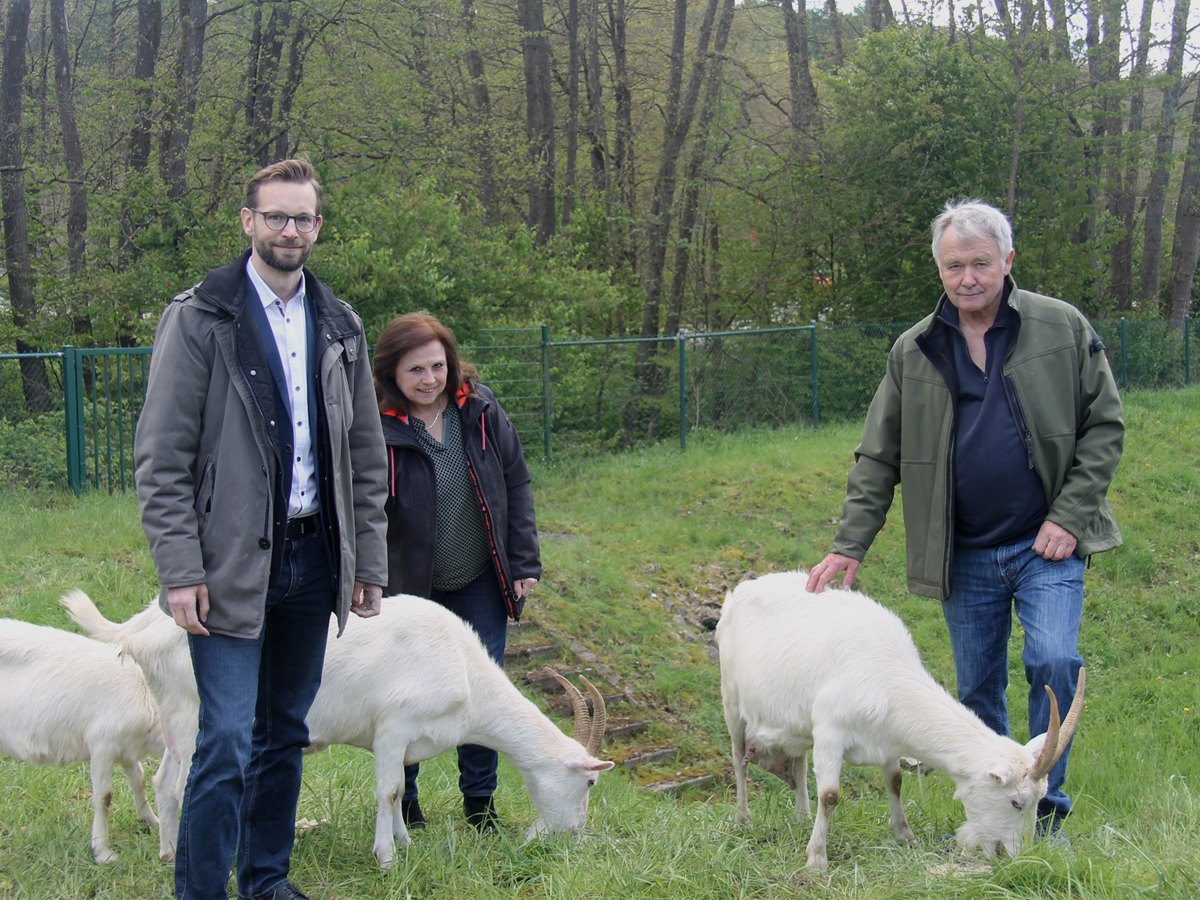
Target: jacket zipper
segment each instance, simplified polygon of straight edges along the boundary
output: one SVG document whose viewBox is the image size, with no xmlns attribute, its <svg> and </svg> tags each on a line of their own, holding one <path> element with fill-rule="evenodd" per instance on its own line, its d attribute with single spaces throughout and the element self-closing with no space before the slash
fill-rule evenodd
<svg viewBox="0 0 1200 900">
<path fill-rule="evenodd" d="M 490 552 L 502 591 L 506 608 L 510 617 L 516 622 L 521 621 L 517 608 L 511 585 L 506 583 L 503 568 L 500 562 L 498 550 L 496 546 L 493 522 L 476 473 L 470 459 L 469 454 L 466 454 L 467 469 L 470 474 L 483 517 Z M 480 412 L 481 427 L 486 435 L 486 429 L 484 411 Z M 483 442 L 486 451 L 486 436 Z"/>
<path fill-rule="evenodd" d="M 1035 470 L 1032 437 L 1017 394 L 1014 381 L 1011 375 L 1006 373 L 1004 377 L 1005 394 L 1015 423 L 1019 431 L 1027 456 L 1027 467 L 1030 471 Z"/>
</svg>

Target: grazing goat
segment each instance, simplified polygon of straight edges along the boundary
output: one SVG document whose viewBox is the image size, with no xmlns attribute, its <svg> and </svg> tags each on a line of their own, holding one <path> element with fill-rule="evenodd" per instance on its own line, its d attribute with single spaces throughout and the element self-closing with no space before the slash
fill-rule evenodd
<svg viewBox="0 0 1200 900">
<path fill-rule="evenodd" d="M 122 658 L 116 648 L 81 635 L 11 619 L 0 619 L 0 754 L 30 763 L 60 765 L 86 761 L 90 763 L 93 815 L 91 846 L 96 863 L 110 863 L 117 859 L 109 840 L 109 817 L 112 798 L 112 766 L 119 762 L 131 786 L 139 819 L 157 830 L 159 822 L 147 801 L 141 758 L 162 753 L 164 744 L 155 705 L 141 670 L 132 659 Z M 165 794 L 167 777 L 156 776 L 153 783 L 160 804 Z M 160 851 L 167 849 L 160 829 Z"/>
<path fill-rule="evenodd" d="M 573 699 L 575 738 L 569 738 L 510 682 L 502 670 L 488 655 L 475 632 L 458 617 L 435 602 L 403 594 L 385 599 L 379 617 L 350 621 L 342 637 L 336 638 L 336 622 L 331 627 L 321 686 L 307 720 L 313 752 L 333 744 L 350 744 L 375 752 L 377 812 L 373 852 L 382 868 L 392 864 L 395 843 L 411 843 L 400 811 L 405 763 L 422 761 L 464 743 L 482 744 L 505 754 L 520 771 L 539 816 L 528 834 L 582 830 L 586 823 L 589 792 L 600 773 L 615 764 L 595 758 L 607 722 L 602 695 L 585 679 L 595 709 L 590 718 L 585 697 L 561 676 L 555 675 Z M 164 715 L 169 744 L 180 763 L 180 787 L 185 781 L 196 739 L 198 700 L 184 631 L 160 611 L 156 601 L 122 625 L 106 620 L 86 595 L 77 591 L 61 599 L 72 619 L 91 635 L 120 645 L 142 665 Z"/>
<path fill-rule="evenodd" d="M 938 685 L 923 667 L 909 632 L 895 614 L 856 591 L 829 589 L 817 595 L 806 592 L 807 573 L 789 571 L 742 582 L 726 598 L 717 628 L 724 714 L 732 740 L 739 824 L 750 822 L 746 793 L 746 763 L 757 762 L 795 786 L 797 819 L 808 819 L 807 756 L 811 750 L 819 804 L 806 855 L 809 867 L 827 868 L 826 843 L 831 815 L 839 800 L 839 782 L 842 763 L 882 766 L 890 805 L 890 824 L 898 840 L 915 842 L 900 800 L 900 758 L 915 757 L 952 777 L 967 817 L 955 834 L 962 851 L 981 848 L 989 854 L 1018 853 L 1039 801 L 1047 792 L 1047 773 L 1067 748 L 1083 703 L 1085 681 L 1083 668 L 1067 719 L 1060 722 L 1056 697 L 1047 685 L 1052 710 L 1048 732 L 1023 745 L 994 732 Z"/>
</svg>

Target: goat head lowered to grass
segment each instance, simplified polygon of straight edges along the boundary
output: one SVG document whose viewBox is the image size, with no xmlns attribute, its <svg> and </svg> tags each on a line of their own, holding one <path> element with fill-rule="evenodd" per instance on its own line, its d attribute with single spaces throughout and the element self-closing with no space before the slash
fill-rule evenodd
<svg viewBox="0 0 1200 900">
<path fill-rule="evenodd" d="M 381 867 L 391 865 L 395 845 L 411 842 L 400 811 L 405 763 L 418 762 L 465 743 L 482 744 L 503 753 L 520 772 L 539 816 L 527 834 L 582 830 L 586 824 L 589 793 L 600 773 L 615 764 L 595 757 L 604 733 L 606 717 L 602 695 L 584 679 L 596 710 L 590 718 L 583 695 L 555 672 L 573 698 L 577 738 L 569 738 L 516 688 L 487 653 L 475 632 L 456 615 L 434 602 L 414 596 L 400 595 L 384 599 L 379 617 L 350 621 L 340 639 L 332 622 L 321 686 L 308 717 L 312 751 L 334 744 L 349 744 L 374 751 L 377 811 L 373 851 Z M 60 600 L 73 620 L 95 638 L 121 645 L 142 666 L 162 714 L 170 751 L 181 764 L 175 802 L 180 799 L 195 745 L 199 703 L 184 631 L 158 609 L 157 600 L 123 624 L 105 619 L 86 594 L 75 590 Z M 164 832 L 172 822 L 177 835 L 178 807 L 163 817 Z"/>
<path fill-rule="evenodd" d="M 909 631 L 895 614 L 855 590 L 827 589 L 818 595 L 806 592 L 807 573 L 789 571 L 742 582 L 726 598 L 716 632 L 720 658 L 722 701 L 732 744 L 739 824 L 751 821 L 746 795 L 746 763 L 757 762 L 795 786 L 797 818 L 808 818 L 807 758 L 811 750 L 819 807 L 807 849 L 808 866 L 827 867 L 826 843 L 831 816 L 840 796 L 839 783 L 842 763 L 882 766 L 890 807 L 890 824 L 898 840 L 915 842 L 900 800 L 900 758 L 912 756 L 952 777 L 967 819 L 956 831 L 957 844 L 964 850 L 980 848 L 990 854 L 1018 852 L 1032 828 L 1032 817 L 1048 786 L 1047 774 L 1070 744 L 1083 704 L 1086 672 L 1080 668 L 1075 696 L 1065 719 L 1060 721 L 1057 699 L 1048 686 L 1052 715 L 1047 732 L 1022 745 L 993 731 L 938 684 L 923 667 Z"/>
</svg>

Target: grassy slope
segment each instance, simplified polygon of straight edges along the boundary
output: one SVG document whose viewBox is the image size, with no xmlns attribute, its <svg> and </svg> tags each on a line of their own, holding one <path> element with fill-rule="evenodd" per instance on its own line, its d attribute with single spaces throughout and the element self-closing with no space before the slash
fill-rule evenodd
<svg viewBox="0 0 1200 900">
<path fill-rule="evenodd" d="M 948 780 L 937 774 L 906 779 L 909 816 L 923 845 L 913 850 L 896 846 L 886 827 L 886 805 L 872 770 L 850 770 L 831 836 L 829 874 L 809 874 L 802 868 L 807 829 L 791 819 L 792 799 L 780 782 L 758 777 L 751 788 L 755 825 L 741 832 L 732 826 L 731 788 L 673 798 L 647 795 L 620 771 L 603 777 L 593 803 L 590 840 L 551 839 L 524 845 L 520 828 L 533 818 L 516 773 L 505 765 L 498 802 L 511 826 L 500 838 L 480 841 L 460 824 L 452 765 L 447 756 L 428 767 L 421 783 L 432 825 L 388 874 L 375 871 L 369 849 L 373 818 L 370 756 L 342 747 L 309 760 L 300 816 L 333 822 L 301 837 L 294 862 L 296 880 L 320 897 L 783 897 L 811 888 L 832 897 L 1128 897 L 1135 893 L 1184 897 L 1200 894 L 1197 783 L 1200 544 L 1200 390 L 1127 397 L 1128 449 L 1111 496 L 1126 534 L 1126 546 L 1097 559 L 1089 572 L 1083 644 L 1089 667 L 1089 700 L 1072 758 L 1074 857 L 1042 847 L 980 872 L 942 873 L 937 840 L 962 820 Z M 667 447 L 594 461 L 538 466 L 535 475 L 547 573 L 529 612 L 588 644 L 630 684 L 682 717 L 684 760 L 706 771 L 723 771 L 726 741 L 717 688 L 719 675 L 704 641 L 680 640 L 672 616 L 681 604 L 721 600 L 724 590 L 745 575 L 813 563 L 832 537 L 856 427 L 693 439 L 684 455 Z M 113 841 L 123 860 L 104 869 L 90 863 L 88 784 L 83 768 L 45 769 L 0 760 L 0 898 L 159 897 L 169 894 L 169 871 L 154 861 L 157 840 L 137 827 L 123 783 L 114 802 Z M 99 497 L 79 500 L 0 496 L 0 614 L 64 626 L 54 600 L 69 587 L 83 587 L 113 617 L 129 616 L 151 595 L 153 578 L 131 499 Z M 904 594 L 901 528 L 886 527 L 862 571 L 862 587 L 902 613 L 936 677 L 950 684 L 952 668 L 937 604 Z M 1010 697 L 1020 738 L 1024 688 L 1015 636 Z"/>
</svg>

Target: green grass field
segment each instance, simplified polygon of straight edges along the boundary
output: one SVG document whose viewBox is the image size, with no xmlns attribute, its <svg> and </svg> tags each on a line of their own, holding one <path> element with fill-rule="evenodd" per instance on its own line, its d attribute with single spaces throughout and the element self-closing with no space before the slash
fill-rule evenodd
<svg viewBox="0 0 1200 900">
<path fill-rule="evenodd" d="M 308 759 L 299 815 L 319 824 L 298 838 L 292 877 L 315 898 L 623 898 L 854 897 L 1107 898 L 1200 896 L 1200 678 L 1200 388 L 1126 396 L 1127 450 L 1110 495 L 1125 534 L 1125 546 L 1095 559 L 1089 571 L 1082 648 L 1089 668 L 1088 701 L 1077 735 L 1068 784 L 1077 808 L 1068 825 L 1074 853 L 1039 844 L 1016 858 L 964 866 L 939 851 L 940 841 L 963 820 L 950 780 L 941 774 L 907 775 L 903 791 L 918 847 L 900 847 L 886 826 L 887 804 L 875 770 L 848 768 L 830 836 L 828 872 L 812 874 L 803 867 L 809 827 L 793 820 L 791 794 L 781 782 L 759 772 L 751 784 L 752 827 L 735 828 L 717 669 L 706 634 L 681 634 L 678 612 L 701 603 L 719 604 L 726 589 L 748 575 L 813 564 L 822 557 L 833 534 L 857 426 L 691 437 L 686 453 L 667 447 L 593 460 L 538 465 L 534 474 L 546 574 L 527 610 L 531 621 L 549 623 L 620 675 L 625 684 L 671 715 L 682 771 L 718 774 L 715 786 L 667 796 L 644 791 L 639 773 L 619 767 L 602 777 L 593 798 L 587 838 L 522 839 L 535 814 L 515 770 L 503 762 L 497 804 L 506 824 L 499 836 L 479 837 L 462 822 L 451 755 L 423 767 L 422 798 L 431 825 L 386 873 L 377 869 L 370 851 L 375 807 L 370 754 L 339 747 Z M 165 898 L 171 894 L 171 868 L 156 861 L 157 839 L 135 819 L 127 787 L 117 774 L 111 839 L 121 861 L 101 868 L 90 860 L 90 791 L 84 766 L 46 769 L 0 759 L 0 898 Z M 0 496 L 0 615 L 69 628 L 55 599 L 71 588 L 84 588 L 111 618 L 125 618 L 153 594 L 153 576 L 132 497 Z M 938 604 L 904 593 L 900 514 L 895 510 L 861 571 L 860 587 L 902 614 L 936 678 L 952 685 L 952 665 Z M 1010 704 L 1017 738 L 1024 740 L 1025 694 L 1017 634 L 1012 649 Z"/>
</svg>

